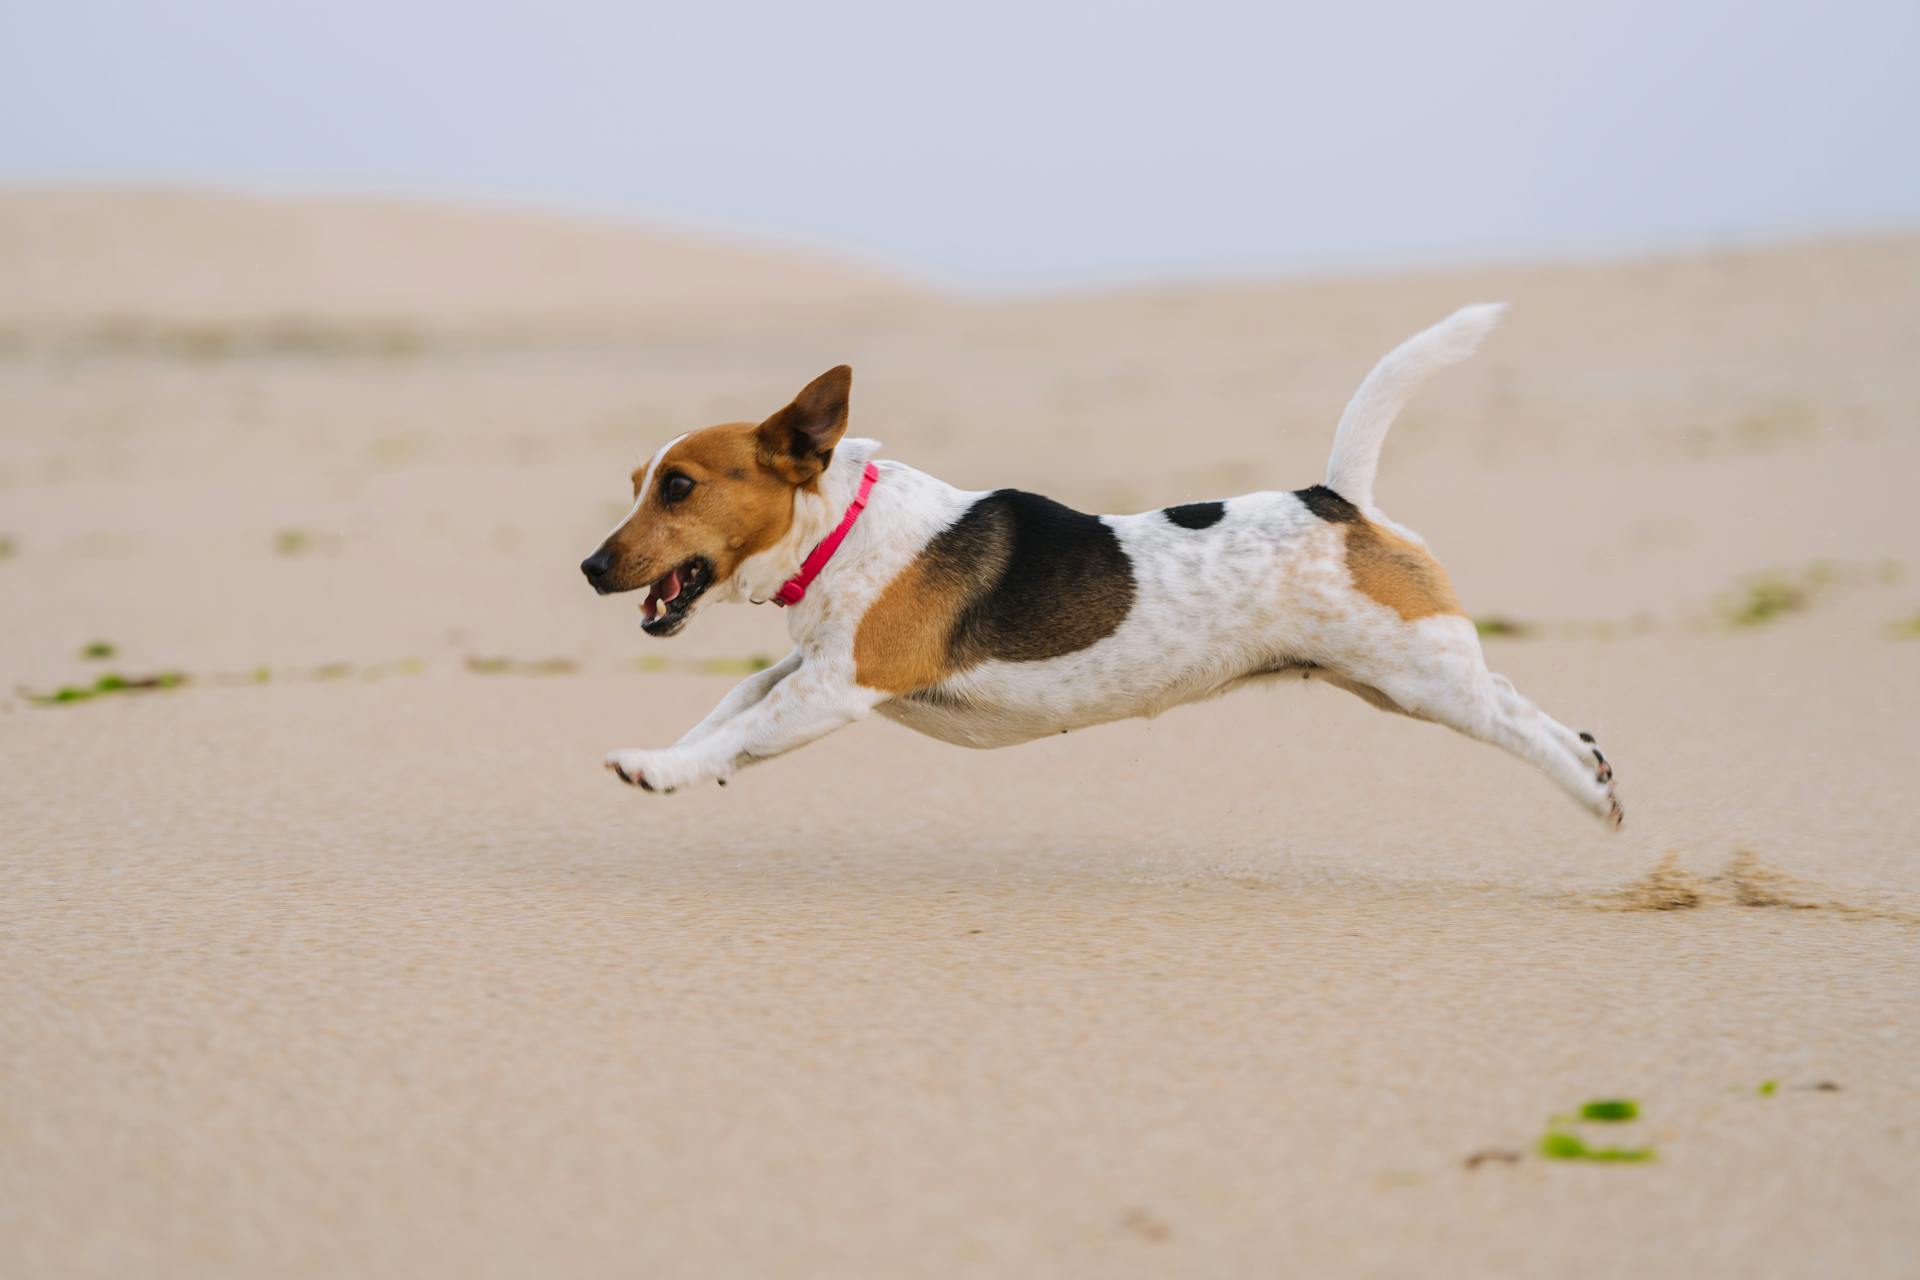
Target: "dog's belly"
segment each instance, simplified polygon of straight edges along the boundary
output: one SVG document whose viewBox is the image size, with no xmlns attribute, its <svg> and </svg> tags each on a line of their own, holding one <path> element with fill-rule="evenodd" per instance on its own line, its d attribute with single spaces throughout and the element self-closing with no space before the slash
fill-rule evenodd
<svg viewBox="0 0 1920 1280">
<path fill-rule="evenodd" d="M 878 708 L 883 715 L 918 732 L 952 744 L 978 748 L 993 748 L 1015 745 L 1043 737 L 1142 713 L 1128 708 L 1100 708 L 1024 699 L 963 696 L 941 688 L 894 699 Z"/>
<path fill-rule="evenodd" d="M 957 745 L 979 748 L 1004 747 L 1136 715 L 1153 713 L 1159 706 L 1123 705 L 1114 700 L 1092 705 L 1051 700 L 965 697 L 939 689 L 892 700 L 878 708 L 883 715 L 922 734 Z"/>
<path fill-rule="evenodd" d="M 1010 716 L 996 709 L 956 703 L 944 705 L 931 701 L 925 693 L 891 700 L 878 708 L 881 714 L 919 733 L 956 745 L 978 748 L 992 748 L 1015 745 L 1064 730 L 1044 727 L 1023 717 Z"/>
<path fill-rule="evenodd" d="M 1151 671 L 1105 671 L 1098 674 L 1067 662 L 991 665 L 926 691 L 891 700 L 878 709 L 889 718 L 916 731 L 952 744 L 981 748 L 1009 746 L 1122 719 L 1154 715 L 1178 705 L 1213 697 L 1253 678 L 1303 668 L 1290 660 L 1236 659 L 1228 663 L 1206 662 L 1161 666 Z"/>
</svg>

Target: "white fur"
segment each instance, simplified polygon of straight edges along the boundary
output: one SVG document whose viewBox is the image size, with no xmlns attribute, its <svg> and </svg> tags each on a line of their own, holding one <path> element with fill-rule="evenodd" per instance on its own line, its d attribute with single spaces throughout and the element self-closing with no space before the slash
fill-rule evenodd
<svg viewBox="0 0 1920 1280">
<path fill-rule="evenodd" d="M 1419 386 L 1435 373 L 1472 355 L 1500 318 L 1505 304 L 1478 304 L 1464 308 L 1402 343 L 1376 365 L 1349 403 L 1337 425 L 1325 485 L 1367 512 L 1374 508 L 1372 489 L 1383 443 L 1394 420 Z"/>
<path fill-rule="evenodd" d="M 897 462 L 886 461 L 862 517 L 799 605 L 786 611 L 794 653 L 746 681 L 671 749 L 613 751 L 606 762 L 625 779 L 659 791 L 728 778 L 741 767 L 798 747 L 877 710 L 910 728 L 962 746 L 996 747 L 1126 717 L 1149 715 L 1263 678 L 1321 679 L 1384 708 L 1446 725 L 1533 762 L 1596 815 L 1617 825 L 1620 813 L 1608 766 L 1593 745 L 1549 718 L 1485 665 L 1474 626 L 1456 614 L 1411 621 L 1357 591 L 1347 570 L 1343 530 L 1315 516 L 1293 492 L 1262 492 L 1230 499 L 1220 522 L 1200 531 L 1176 526 L 1161 512 L 1104 517 L 1131 563 L 1136 590 L 1127 616 L 1110 635 L 1065 656 L 1034 662 L 987 661 L 958 672 L 923 694 L 895 698 L 855 682 L 854 641 L 861 620 L 887 584 L 985 494 L 963 491 Z M 1370 375 L 1340 423 L 1328 485 L 1357 505 L 1371 507 L 1371 474 L 1387 427 L 1420 379 L 1469 353 L 1496 319 L 1498 307 L 1468 308 L 1397 348 Z M 752 559 L 713 596 L 758 601 L 768 599 L 847 508 L 876 442 L 851 438 L 842 442 L 817 494 L 798 494 L 793 531 L 780 545 Z"/>
<path fill-rule="evenodd" d="M 634 502 L 628 511 L 614 526 L 606 537 L 610 538 L 628 523 L 640 510 L 652 488 L 652 482 L 659 466 L 671 449 L 687 438 L 688 433 L 683 433 L 666 444 L 649 460 L 635 494 Z"/>
</svg>

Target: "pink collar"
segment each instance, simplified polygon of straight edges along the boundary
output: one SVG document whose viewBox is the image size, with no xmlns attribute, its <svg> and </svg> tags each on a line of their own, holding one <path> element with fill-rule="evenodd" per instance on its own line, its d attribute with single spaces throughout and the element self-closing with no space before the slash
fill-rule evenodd
<svg viewBox="0 0 1920 1280">
<path fill-rule="evenodd" d="M 857 494 L 837 526 L 808 555 L 797 573 L 783 584 L 771 601 L 780 607 L 787 607 L 801 602 L 809 586 L 828 563 L 859 518 L 867 503 L 870 493 L 880 474 L 876 465 L 870 462 L 865 467 Z"/>
</svg>

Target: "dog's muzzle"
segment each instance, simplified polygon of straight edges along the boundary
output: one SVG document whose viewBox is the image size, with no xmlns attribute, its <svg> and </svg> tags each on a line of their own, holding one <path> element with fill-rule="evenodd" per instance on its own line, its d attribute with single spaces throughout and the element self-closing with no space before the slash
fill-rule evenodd
<svg viewBox="0 0 1920 1280">
<path fill-rule="evenodd" d="M 584 560 L 579 567 L 589 582 L 599 594 L 607 594 L 609 590 L 608 576 L 614 565 L 615 557 L 609 549 L 602 547 Z"/>
</svg>

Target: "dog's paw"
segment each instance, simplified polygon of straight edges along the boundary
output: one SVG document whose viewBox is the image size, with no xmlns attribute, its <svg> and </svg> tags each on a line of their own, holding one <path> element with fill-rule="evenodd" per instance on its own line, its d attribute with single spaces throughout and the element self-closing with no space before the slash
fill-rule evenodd
<svg viewBox="0 0 1920 1280">
<path fill-rule="evenodd" d="M 1596 782 L 1603 790 L 1597 811 L 1604 821 L 1614 830 L 1620 829 L 1624 819 L 1624 808 L 1618 797 L 1614 783 L 1614 769 L 1600 750 L 1593 735 L 1582 731 L 1578 736 L 1587 749 Z"/>
<path fill-rule="evenodd" d="M 1617 831 L 1622 827 L 1625 810 L 1612 782 L 1596 782 L 1585 798 L 1588 809 L 1612 830 Z"/>
<path fill-rule="evenodd" d="M 622 781 L 648 792 L 671 794 L 679 785 L 671 777 L 670 762 L 663 759 L 665 753 L 640 749 L 618 749 L 605 756 L 604 765 Z"/>
<path fill-rule="evenodd" d="M 1578 736 L 1587 747 L 1596 771 L 1596 780 L 1603 784 L 1611 783 L 1614 776 L 1614 770 L 1598 747 L 1595 738 L 1591 733 L 1581 732 Z"/>
<path fill-rule="evenodd" d="M 623 782 L 649 792 L 659 791 L 648 771 L 650 752 L 637 749 L 623 749 L 609 752 L 602 763 Z"/>
<path fill-rule="evenodd" d="M 652 750 L 628 748 L 609 752 L 604 760 L 605 767 L 626 783 L 652 793 L 669 794 L 686 787 L 711 781 L 726 785 L 731 769 L 722 767 L 709 757 L 683 748 Z"/>
</svg>

